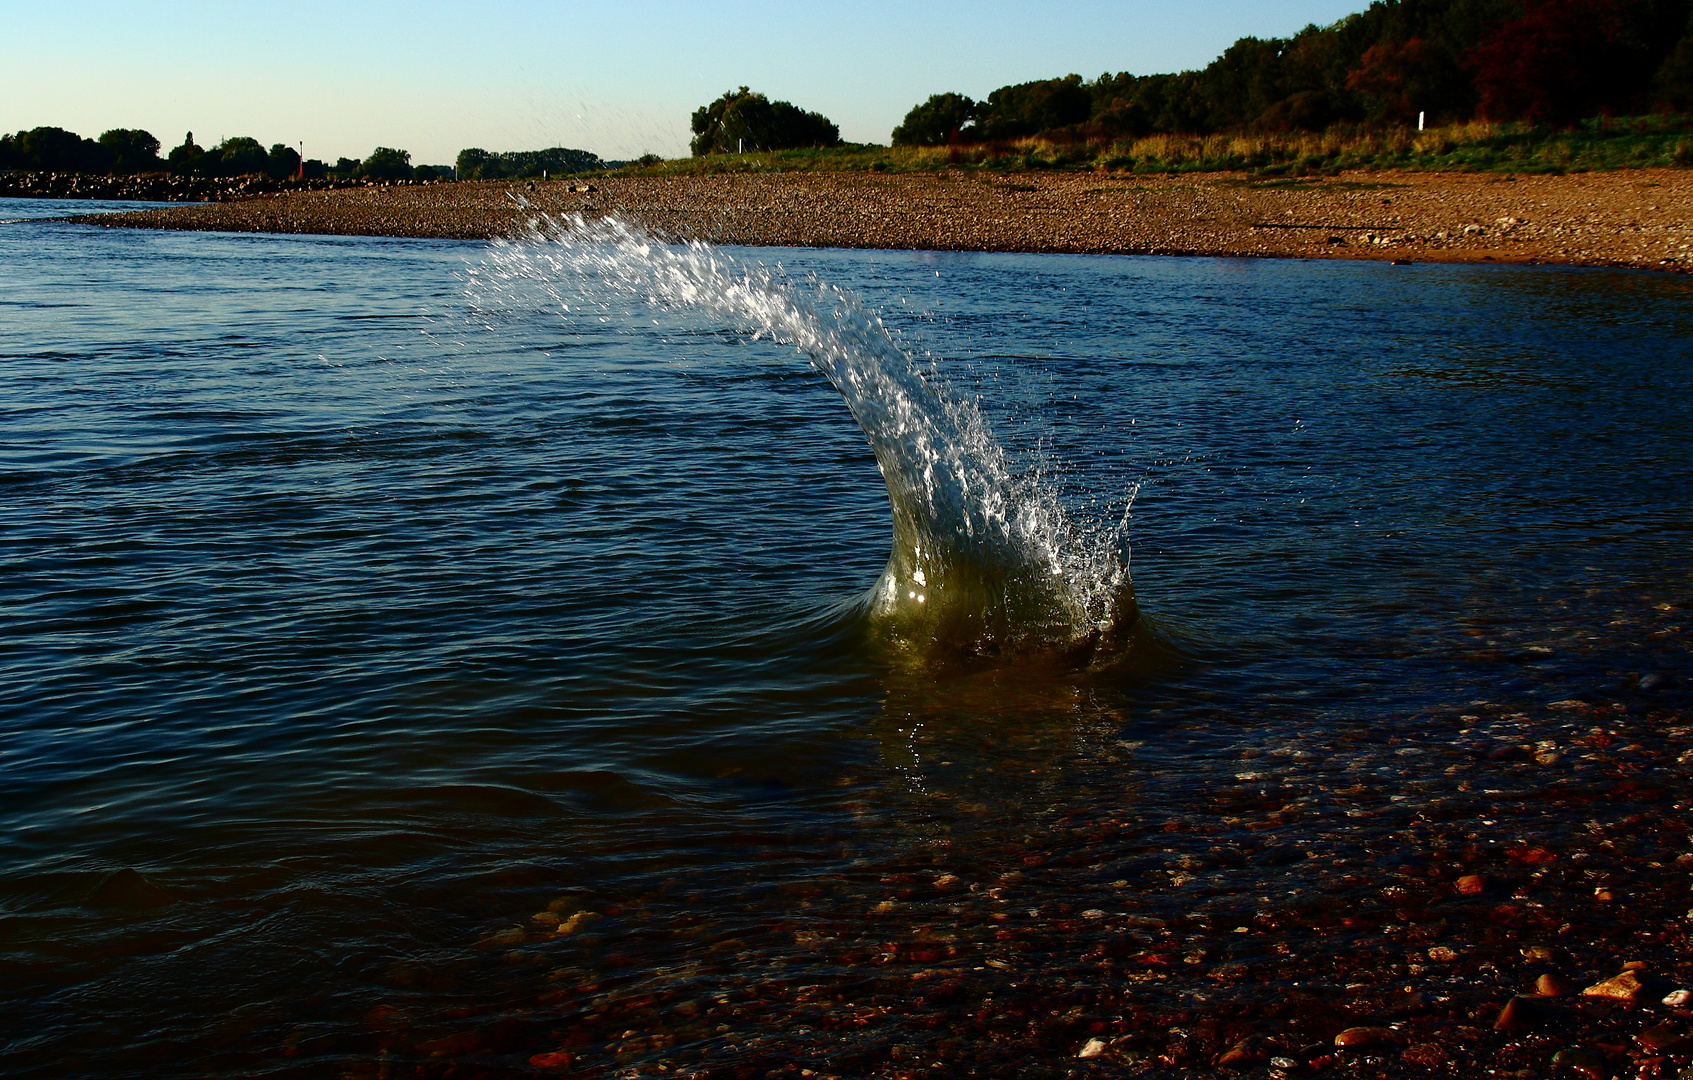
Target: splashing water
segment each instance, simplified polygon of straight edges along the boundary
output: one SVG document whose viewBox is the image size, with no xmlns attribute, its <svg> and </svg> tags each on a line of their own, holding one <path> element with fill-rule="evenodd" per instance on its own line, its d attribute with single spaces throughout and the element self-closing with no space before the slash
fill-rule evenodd
<svg viewBox="0 0 1693 1080">
<path fill-rule="evenodd" d="M 889 492 L 893 530 L 892 552 L 885 570 L 861 603 L 876 627 L 905 649 L 985 654 L 1031 651 L 1092 654 L 1111 645 L 1122 647 L 1137 618 L 1123 525 L 1089 530 L 1077 527 L 1041 475 L 1016 475 L 975 403 L 942 394 L 891 337 L 880 319 L 848 291 L 817 281 L 798 283 L 761 265 L 744 265 L 701 241 L 673 247 L 615 218 L 590 223 L 575 215 L 558 219 L 542 215 L 522 239 L 497 242 L 488 265 L 471 272 L 471 293 L 507 294 L 517 282 L 529 282 L 566 312 L 609 307 L 611 298 L 712 318 L 751 335 L 795 346 L 839 391 L 870 443 Z"/>
</svg>

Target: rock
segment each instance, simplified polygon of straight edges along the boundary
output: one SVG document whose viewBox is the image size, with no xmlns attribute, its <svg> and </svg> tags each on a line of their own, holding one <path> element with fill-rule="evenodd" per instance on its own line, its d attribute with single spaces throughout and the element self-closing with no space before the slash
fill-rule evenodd
<svg viewBox="0 0 1693 1080">
<path fill-rule="evenodd" d="M 1668 677 L 1661 673 L 1649 673 L 1642 676 L 1637 683 L 1637 688 L 1642 691 L 1650 693 L 1666 687 L 1670 681 Z"/>
<path fill-rule="evenodd" d="M 1634 960 L 1622 964 L 1622 971 L 1627 972 L 1644 972 L 1648 967 L 1647 961 L 1639 960 Z"/>
<path fill-rule="evenodd" d="M 563 1052 L 552 1052 L 532 1055 L 527 1062 L 532 1068 L 553 1071 L 561 1071 L 568 1068 L 572 1061 L 571 1055 Z"/>
<path fill-rule="evenodd" d="M 482 940 L 479 944 L 486 946 L 505 946 L 523 943 L 527 934 L 522 926 L 513 926 L 499 931 Z"/>
<path fill-rule="evenodd" d="M 123 868 L 104 878 L 85 902 L 88 906 L 100 908 L 113 908 L 139 910 L 160 907 L 172 903 L 174 899 L 171 894 L 151 882 L 134 868 Z"/>
<path fill-rule="evenodd" d="M 1514 996 L 1506 1004 L 1500 1012 L 1493 1026 L 1494 1030 L 1512 1032 L 1532 1030 L 1544 1024 L 1548 1018 L 1544 1010 L 1538 1007 L 1534 999 L 1521 996 Z"/>
<path fill-rule="evenodd" d="M 1535 985 L 1537 993 L 1543 997 L 1559 997 L 1566 996 L 1572 992 L 1574 988 L 1567 980 L 1554 973 L 1545 973 L 1540 976 Z"/>
<path fill-rule="evenodd" d="M 1402 1059 L 1408 1062 L 1430 1068 L 1446 1063 L 1452 1060 L 1449 1054 L 1440 1045 L 1429 1043 L 1409 1046 L 1401 1055 Z"/>
<path fill-rule="evenodd" d="M 1588 987 L 1581 991 L 1582 996 L 1607 998 L 1630 1002 L 1638 1001 L 1646 989 L 1634 971 L 1625 971 L 1619 975 Z"/>
<path fill-rule="evenodd" d="M 1555 1053 L 1551 1060 L 1551 1065 L 1554 1070 L 1566 1070 L 1576 1072 L 1600 1080 L 1610 1074 L 1605 1056 L 1598 1051 L 1587 1047 L 1571 1047 L 1562 1049 Z"/>
<path fill-rule="evenodd" d="M 1693 1002 L 1693 990 L 1683 989 L 1678 989 L 1671 992 L 1662 999 L 1663 1004 L 1673 1007 L 1683 1007 Z"/>
<path fill-rule="evenodd" d="M 1525 946 L 1520 951 L 1524 959 L 1532 963 L 1552 963 L 1555 959 L 1555 954 L 1551 948 L 1543 945 Z"/>
<path fill-rule="evenodd" d="M 1635 1042 L 1646 1051 L 1657 1053 L 1676 1052 L 1677 1048 L 1693 1045 L 1693 1041 L 1686 1032 L 1678 1030 L 1668 1023 L 1648 1027 L 1635 1035 Z"/>
<path fill-rule="evenodd" d="M 1456 886 L 1458 892 L 1462 895 L 1480 895 L 1486 891 L 1487 883 L 1485 877 L 1481 875 L 1466 875 L 1457 879 Z"/>
<path fill-rule="evenodd" d="M 1082 1047 L 1077 1056 L 1081 1058 L 1092 1058 L 1101 1056 L 1106 1048 L 1106 1043 L 1098 1038 L 1092 1038 Z"/>
<path fill-rule="evenodd" d="M 1399 1044 L 1399 1036 L 1391 1029 L 1379 1027 L 1360 1026 L 1345 1029 L 1334 1037 L 1334 1046 L 1350 1049 L 1364 1049 Z"/>
<path fill-rule="evenodd" d="M 1222 1067 L 1246 1067 L 1265 1061 L 1268 1055 L 1261 1041 L 1254 1037 L 1246 1037 L 1219 1054 L 1214 1061 L 1215 1065 Z"/>
</svg>

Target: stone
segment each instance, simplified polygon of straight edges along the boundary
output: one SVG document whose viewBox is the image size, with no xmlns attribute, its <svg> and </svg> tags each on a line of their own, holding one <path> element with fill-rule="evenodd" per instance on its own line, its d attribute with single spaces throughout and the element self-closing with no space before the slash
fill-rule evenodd
<svg viewBox="0 0 1693 1080">
<path fill-rule="evenodd" d="M 1090 1038 L 1077 1054 L 1078 1058 L 1093 1058 L 1101 1056 L 1106 1048 L 1106 1043 L 1098 1038 Z"/>
<path fill-rule="evenodd" d="M 1431 1068 L 1452 1061 L 1450 1055 L 1440 1045 L 1429 1043 L 1409 1046 L 1401 1055 L 1402 1059 L 1413 1064 Z"/>
<path fill-rule="evenodd" d="M 526 939 L 526 932 L 522 926 L 514 926 L 499 931 L 491 935 L 480 943 L 485 946 L 496 946 L 520 944 Z"/>
<path fill-rule="evenodd" d="M 1582 996 L 1608 998 L 1629 1002 L 1637 1002 L 1646 989 L 1634 971 L 1625 971 L 1617 976 L 1600 982 L 1581 990 Z"/>
<path fill-rule="evenodd" d="M 1677 1048 L 1693 1044 L 1693 1039 L 1689 1039 L 1686 1032 L 1678 1030 L 1669 1023 L 1662 1023 L 1645 1029 L 1635 1035 L 1635 1042 L 1645 1050 L 1656 1053 L 1676 1052 Z"/>
<path fill-rule="evenodd" d="M 1248 1067 L 1254 1064 L 1265 1061 L 1268 1055 L 1260 1039 L 1248 1037 L 1242 1039 L 1218 1055 L 1214 1061 L 1215 1065 L 1222 1067 Z"/>
<path fill-rule="evenodd" d="M 1487 883 L 1485 877 L 1481 875 L 1466 875 L 1457 879 L 1456 886 L 1458 892 L 1462 895 L 1480 895 L 1486 891 Z"/>
<path fill-rule="evenodd" d="M 1535 985 L 1537 993 L 1543 997 L 1561 997 L 1570 994 L 1574 988 L 1567 980 L 1555 973 L 1545 973 L 1538 978 Z"/>
<path fill-rule="evenodd" d="M 1551 1065 L 1554 1070 L 1566 1070 L 1579 1073 L 1599 1080 L 1610 1074 L 1605 1056 L 1598 1051 L 1587 1047 L 1570 1047 L 1556 1051 L 1551 1060 Z"/>
<path fill-rule="evenodd" d="M 1547 1018 L 1545 1012 L 1535 1004 L 1534 999 L 1521 996 L 1514 996 L 1506 1004 L 1500 1012 L 1493 1026 L 1495 1031 L 1517 1032 L 1531 1030 L 1542 1025 Z"/>
<path fill-rule="evenodd" d="M 1672 991 L 1662 999 L 1662 1004 L 1674 1007 L 1683 1007 L 1693 1002 L 1693 991 L 1684 988 Z"/>
<path fill-rule="evenodd" d="M 86 901 L 88 906 L 100 908 L 115 908 L 136 910 L 160 907 L 172 903 L 174 899 L 168 892 L 154 884 L 133 868 L 123 868 L 103 879 Z"/>
<path fill-rule="evenodd" d="M 1345 1029 L 1334 1037 L 1334 1046 L 1351 1049 L 1364 1049 L 1396 1044 L 1400 1041 L 1398 1035 L 1390 1029 L 1380 1027 L 1360 1026 Z"/>
<path fill-rule="evenodd" d="M 1532 963 L 1553 963 L 1556 956 L 1550 947 L 1541 945 L 1535 946 L 1525 946 L 1520 951 L 1524 959 Z"/>
<path fill-rule="evenodd" d="M 562 1052 L 550 1052 L 533 1055 L 529 1058 L 528 1063 L 532 1068 L 553 1071 L 561 1071 L 567 1069 L 572 1063 L 572 1055 Z"/>
</svg>

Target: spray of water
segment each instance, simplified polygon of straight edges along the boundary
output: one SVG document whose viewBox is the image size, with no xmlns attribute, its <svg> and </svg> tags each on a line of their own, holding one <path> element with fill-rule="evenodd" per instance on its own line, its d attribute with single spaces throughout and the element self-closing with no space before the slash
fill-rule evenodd
<svg viewBox="0 0 1693 1080">
<path fill-rule="evenodd" d="M 886 568 L 862 605 L 885 640 L 922 652 L 1000 653 L 1034 650 L 1093 654 L 1103 646 L 1125 643 L 1136 614 L 1122 528 L 1078 529 L 1049 484 L 1036 475 L 1015 473 L 974 402 L 943 394 L 894 341 L 879 318 L 849 292 L 819 281 L 798 282 L 764 266 L 744 264 L 704 243 L 669 246 L 621 220 L 536 217 L 527 236 L 499 243 L 473 288 L 503 289 L 525 280 L 566 311 L 594 310 L 607 296 L 686 313 L 796 347 L 839 391 L 874 451 L 888 490 L 893 524 L 892 551 Z"/>
</svg>

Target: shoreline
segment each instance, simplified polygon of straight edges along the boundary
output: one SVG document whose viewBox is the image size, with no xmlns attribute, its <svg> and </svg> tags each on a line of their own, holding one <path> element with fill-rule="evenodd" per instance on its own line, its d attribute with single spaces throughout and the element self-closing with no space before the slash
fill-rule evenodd
<svg viewBox="0 0 1693 1080">
<path fill-rule="evenodd" d="M 210 204 L 66 217 L 70 221 L 107 227 L 483 240 L 521 234 L 537 215 L 619 216 L 669 241 L 701 240 L 728 245 L 950 251 L 1368 259 L 1419 262 L 1487 262 L 1619 267 L 1685 272 L 1693 268 L 1693 170 L 1646 169 L 1559 175 L 1507 176 L 1483 173 L 1350 172 L 1331 178 L 1255 181 L 1239 173 L 1142 176 L 1095 173 L 939 174 L 780 173 L 399 185 L 285 192 Z"/>
</svg>

